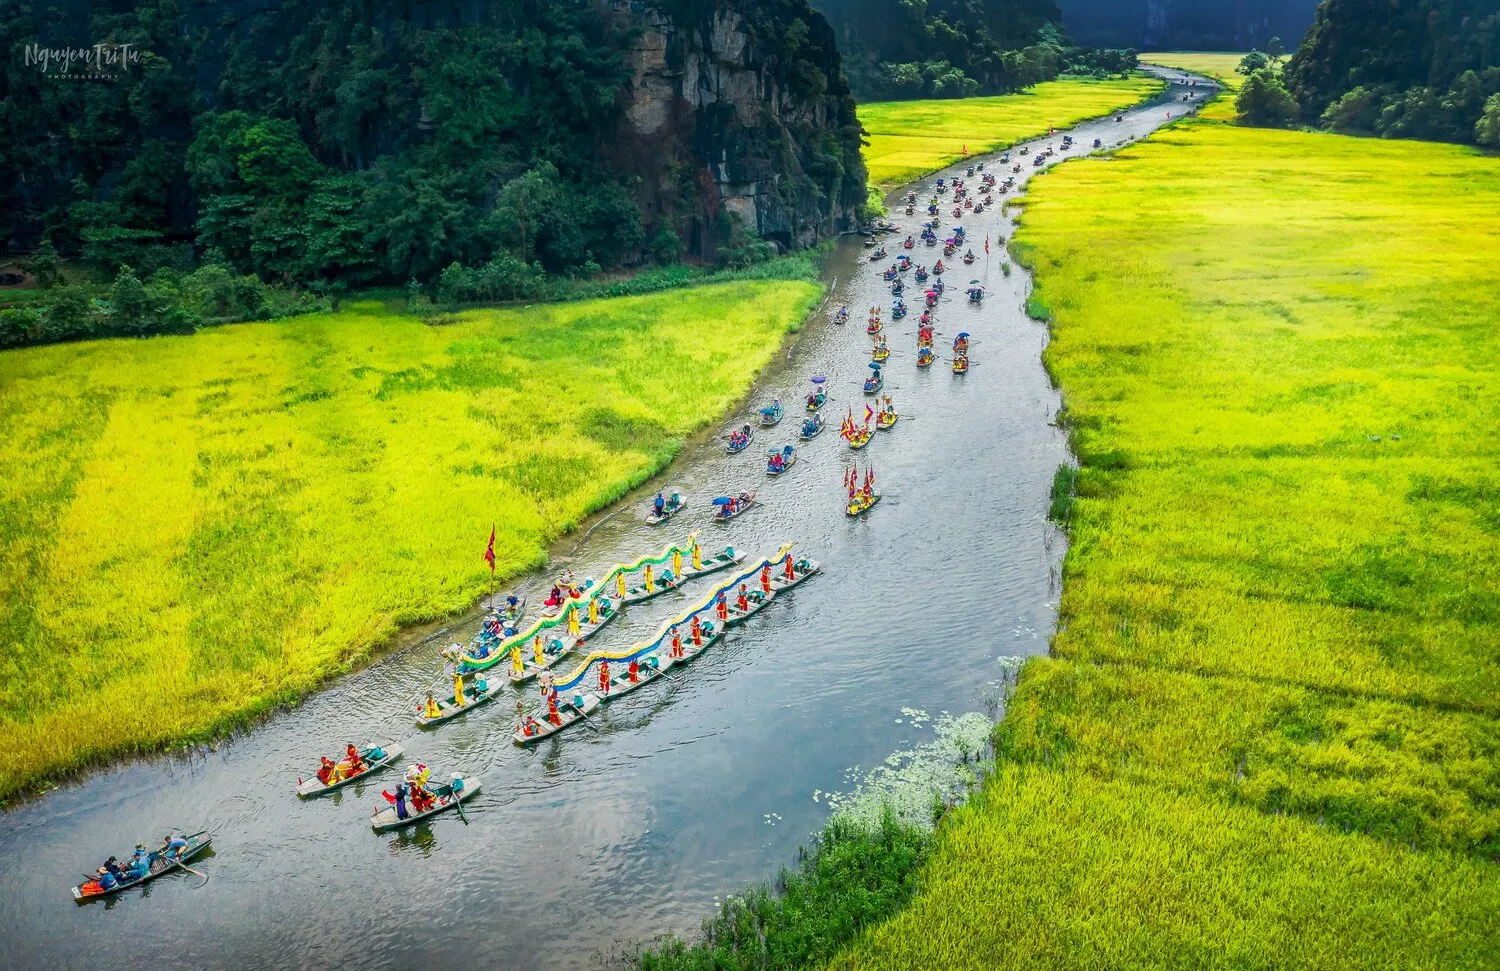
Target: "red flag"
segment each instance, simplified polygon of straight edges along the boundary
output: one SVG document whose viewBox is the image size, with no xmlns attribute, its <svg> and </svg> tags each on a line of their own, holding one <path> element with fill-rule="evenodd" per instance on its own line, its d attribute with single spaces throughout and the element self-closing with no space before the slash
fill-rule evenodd
<svg viewBox="0 0 1500 971">
<path fill-rule="evenodd" d="M 496 538 L 496 532 L 493 524 L 492 529 L 484 556 L 493 574 L 495 570 L 496 558 L 494 547 Z"/>
</svg>

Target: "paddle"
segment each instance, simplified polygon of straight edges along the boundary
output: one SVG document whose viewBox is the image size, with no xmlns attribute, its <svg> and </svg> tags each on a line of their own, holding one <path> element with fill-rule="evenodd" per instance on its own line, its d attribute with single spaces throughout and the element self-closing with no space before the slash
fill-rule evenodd
<svg viewBox="0 0 1500 971">
<path fill-rule="evenodd" d="M 459 816 L 463 822 L 467 825 L 467 819 L 462 804 L 461 798 L 459 793 L 453 792 L 450 784 L 450 791 L 455 801 L 455 807 Z"/>
</svg>

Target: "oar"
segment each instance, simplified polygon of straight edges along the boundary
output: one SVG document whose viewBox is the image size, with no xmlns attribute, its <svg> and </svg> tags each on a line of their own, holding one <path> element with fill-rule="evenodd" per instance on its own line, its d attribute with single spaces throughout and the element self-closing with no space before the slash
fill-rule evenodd
<svg viewBox="0 0 1500 971">
<path fill-rule="evenodd" d="M 450 782 L 450 791 L 455 801 L 455 807 L 459 816 L 463 822 L 467 825 L 467 819 L 463 809 L 460 794 L 453 791 Z"/>
</svg>

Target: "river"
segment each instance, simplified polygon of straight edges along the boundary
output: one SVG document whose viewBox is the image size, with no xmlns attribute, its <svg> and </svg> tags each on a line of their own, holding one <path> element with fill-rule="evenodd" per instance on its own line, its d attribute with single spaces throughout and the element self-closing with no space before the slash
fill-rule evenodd
<svg viewBox="0 0 1500 971">
<path fill-rule="evenodd" d="M 915 369 L 915 315 L 889 326 L 888 390 L 904 419 L 860 453 L 849 452 L 833 428 L 803 448 L 796 467 L 776 481 L 763 475 L 765 446 L 793 440 L 810 374 L 827 374 L 833 425 L 851 408 L 862 418 L 869 349 L 862 308 L 891 303 L 878 269 L 852 239 L 832 258 L 830 301 L 760 380 L 737 424 L 774 394 L 793 407 L 780 427 L 761 433 L 748 455 L 726 456 L 718 439 L 693 443 L 659 481 L 698 499 L 697 507 L 660 529 L 640 522 L 647 494 L 633 495 L 565 549 L 560 565 L 590 576 L 701 528 L 707 550 L 728 542 L 756 557 L 792 540 L 824 569 L 681 672 L 611 704 L 592 721 L 528 751 L 512 746 L 512 696 L 429 733 L 413 728 L 410 709 L 439 673 L 438 646 L 473 632 L 478 617 L 387 657 L 211 751 L 123 763 L 0 817 L 0 903 L 7 967 L 293 968 L 593 967 L 625 943 L 669 931 L 692 933 L 721 896 L 773 875 L 828 818 L 827 792 L 847 792 L 866 770 L 933 737 L 932 718 L 983 709 L 1013 661 L 1045 651 L 1054 625 L 1064 538 L 1045 518 L 1052 474 L 1067 457 L 1065 436 L 1052 424 L 1060 403 L 1039 362 L 1047 331 L 1023 313 L 1029 274 L 1002 274 L 1003 248 L 982 259 L 983 239 L 1012 231 L 999 207 L 962 220 L 980 262 L 945 274 L 952 289 L 937 313 L 937 365 Z M 338 796 L 299 803 L 292 789 L 320 755 L 366 739 L 395 740 L 441 775 L 455 768 L 484 781 L 463 822 L 450 813 L 396 835 L 373 835 L 367 817 L 398 774 L 389 772 Z M 209 880 L 178 874 L 106 902 L 75 906 L 67 888 L 106 856 L 173 825 L 213 831 L 215 852 L 196 865 Z M 1072 129 L 1079 155 L 1099 136 L 1108 145 L 1145 135 L 1182 110 L 1180 87 L 1149 105 Z M 713 584 L 708 580 L 627 612 L 594 646 L 623 647 L 650 632 Z M 884 501 L 864 520 L 844 516 L 841 477 L 855 456 L 874 465 Z M 736 489 L 758 489 L 764 505 L 726 527 L 706 522 L 706 499 Z M 971 372 L 955 377 L 946 363 L 953 333 L 972 333 Z M 979 277 L 990 293 L 979 307 L 963 299 L 962 283 Z M 849 325 L 828 323 L 838 304 L 852 308 Z M 893 211 L 892 220 L 916 232 L 922 220 Z M 938 252 L 919 246 L 914 258 L 930 264 Z"/>
</svg>

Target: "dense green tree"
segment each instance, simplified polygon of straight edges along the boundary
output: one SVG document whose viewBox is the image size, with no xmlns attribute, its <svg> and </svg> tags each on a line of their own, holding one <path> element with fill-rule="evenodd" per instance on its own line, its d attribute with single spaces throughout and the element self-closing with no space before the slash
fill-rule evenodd
<svg viewBox="0 0 1500 971">
<path fill-rule="evenodd" d="M 1406 137 L 1466 142 L 1475 140 L 1488 97 L 1500 92 L 1500 17 L 1493 0 L 1326 0 L 1318 7 L 1316 20 L 1286 68 L 1287 87 L 1299 103 L 1303 117 L 1318 118 L 1331 127 L 1374 132 L 1387 137 Z"/>
<path fill-rule="evenodd" d="M 1285 127 L 1296 123 L 1298 116 L 1298 106 L 1284 85 L 1279 73 L 1274 68 L 1266 67 L 1254 72 L 1248 77 L 1238 93 L 1236 104 L 1242 124 L 1264 127 Z"/>
<path fill-rule="evenodd" d="M 1279 59 L 1285 52 L 1284 44 L 1279 36 L 1273 36 L 1268 40 L 1266 53 L 1272 60 Z"/>
<path fill-rule="evenodd" d="M 56 286 L 61 280 L 61 264 L 54 246 L 50 240 L 43 240 L 39 247 L 25 263 L 25 268 L 38 286 L 45 289 Z"/>
<path fill-rule="evenodd" d="M 1500 94 L 1494 94 L 1487 99 L 1482 117 L 1475 125 L 1474 138 L 1478 144 L 1490 147 L 1500 148 Z"/>
<path fill-rule="evenodd" d="M 1250 75 L 1269 66 L 1271 62 L 1267 55 L 1258 51 L 1251 51 L 1242 58 L 1236 69 L 1238 73 Z"/>
</svg>

